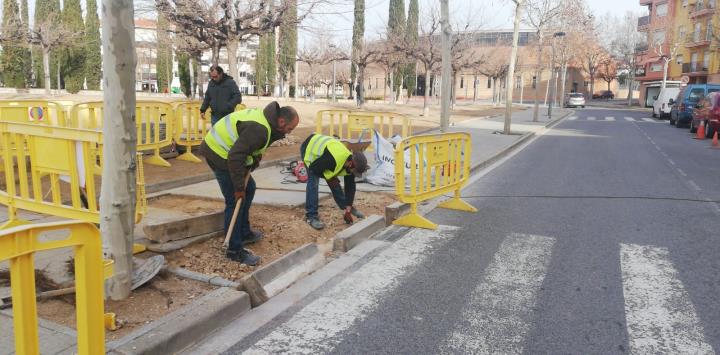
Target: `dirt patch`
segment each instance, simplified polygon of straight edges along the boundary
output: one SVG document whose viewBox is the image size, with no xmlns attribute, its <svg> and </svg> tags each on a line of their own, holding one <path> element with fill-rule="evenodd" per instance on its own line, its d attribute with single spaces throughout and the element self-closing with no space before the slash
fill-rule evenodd
<svg viewBox="0 0 720 355">
<path fill-rule="evenodd" d="M 167 273 L 162 272 L 150 282 L 133 291 L 128 299 L 121 301 L 106 300 L 105 305 L 105 312 L 112 312 L 117 314 L 118 319 L 122 324 L 122 328 L 115 331 L 106 331 L 106 340 L 116 340 L 128 334 L 132 331 L 149 323 L 190 303 L 215 288 L 204 283 L 183 279 Z M 70 295 L 38 302 L 38 315 L 42 318 L 74 329 L 76 325 L 75 308 L 75 295 Z"/>
<path fill-rule="evenodd" d="M 251 207 L 250 220 L 253 228 L 261 231 L 265 234 L 265 238 L 259 242 L 246 247 L 255 254 L 263 258 L 261 265 L 265 265 L 308 243 L 317 243 L 321 244 L 330 242 L 336 233 L 348 227 L 342 220 L 342 213 L 331 198 L 323 200 L 320 204 L 320 217 L 327 226 L 323 231 L 316 231 L 307 224 L 304 219 L 305 209 L 273 207 L 258 205 Z M 170 265 L 182 267 L 208 275 L 218 275 L 231 280 L 238 280 L 258 267 L 251 267 L 226 259 L 222 246 L 224 236 L 205 241 L 165 255 Z M 380 193 L 371 193 L 357 192 L 355 206 L 367 216 L 373 214 L 384 215 L 385 207 L 395 201 L 394 195 Z"/>
<path fill-rule="evenodd" d="M 164 196 L 154 199 L 149 202 L 149 206 L 151 207 L 163 209 L 169 209 L 182 212 L 191 215 L 204 215 L 221 211 L 224 207 L 224 202 L 211 199 L 203 199 L 199 198 L 171 195 L 169 196 Z"/>
</svg>

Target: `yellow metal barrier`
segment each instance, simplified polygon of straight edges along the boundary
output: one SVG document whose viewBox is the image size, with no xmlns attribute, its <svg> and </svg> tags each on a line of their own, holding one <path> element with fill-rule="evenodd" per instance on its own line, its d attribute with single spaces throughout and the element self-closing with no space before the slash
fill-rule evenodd
<svg viewBox="0 0 720 355">
<path fill-rule="evenodd" d="M 316 134 L 335 135 L 342 139 L 357 139 L 363 131 L 366 131 L 366 139 L 370 139 L 370 134 L 373 130 L 377 130 L 383 137 L 389 138 L 399 133 L 403 139 L 412 135 L 412 122 L 407 116 L 400 114 L 388 112 L 353 111 L 335 110 L 322 110 L 317 112 L 316 121 Z M 395 128 L 399 125 L 399 129 Z"/>
<path fill-rule="evenodd" d="M 10 268 L 15 344 L 15 353 L 32 355 L 39 354 L 39 345 L 34 265 L 34 254 L 38 252 L 70 247 L 74 249 L 74 261 L 76 297 L 77 354 L 105 354 L 103 276 L 103 265 L 100 233 L 94 225 L 84 222 L 70 221 L 53 223 L 21 226 L 6 230 L 0 231 L 0 261 L 9 260 Z M 42 241 L 40 237 L 47 233 L 56 233 L 67 230 L 70 234 L 64 239 Z"/>
<path fill-rule="evenodd" d="M 395 157 L 396 192 L 400 200 L 411 205 L 411 212 L 393 222 L 393 224 L 419 228 L 436 229 L 437 225 L 418 214 L 417 207 L 418 203 L 450 192 L 454 192 L 454 197 L 438 206 L 444 208 L 472 212 L 478 211 L 473 206 L 460 199 L 460 191 L 467 182 L 470 174 L 471 138 L 468 133 L 447 133 L 445 134 L 413 136 L 405 139 L 396 146 Z M 409 159 L 406 159 L 406 150 L 409 151 Z"/>
<path fill-rule="evenodd" d="M 201 160 L 191 152 L 192 147 L 197 146 L 201 144 L 206 134 L 211 129 L 211 122 L 209 118 L 204 120 L 200 117 L 200 102 L 184 102 L 175 105 L 175 116 L 176 122 L 175 140 L 176 144 L 186 148 L 186 152 L 176 158 L 178 159 L 193 162 L 201 162 Z"/>
<path fill-rule="evenodd" d="M 23 123 L 38 123 L 40 124 L 66 126 L 66 112 L 64 106 L 58 103 L 41 100 L 15 100 L 13 101 L 0 101 L 0 121 L 7 121 Z"/>
<path fill-rule="evenodd" d="M 0 203 L 8 206 L 8 220 L 0 229 L 8 228 L 28 223 L 17 218 L 17 208 L 35 212 L 94 223 L 99 223 L 99 209 L 97 198 L 96 174 L 97 151 L 102 149 L 102 132 L 91 130 L 9 122 L 0 122 L 0 149 L 4 166 L 5 190 L 0 192 Z M 138 156 L 137 167 L 137 189 L 136 222 L 140 220 L 145 213 L 146 199 L 144 192 L 143 160 Z"/>
<path fill-rule="evenodd" d="M 145 163 L 168 167 L 171 165 L 160 156 L 160 149 L 172 145 L 174 121 L 174 113 L 171 105 L 167 103 L 152 101 L 138 101 L 136 104 L 136 113 L 137 147 L 138 151 L 153 151 L 153 155 L 145 159 Z M 102 129 L 103 119 L 103 102 L 90 102 L 74 105 L 71 110 L 71 127 L 99 130 Z"/>
</svg>

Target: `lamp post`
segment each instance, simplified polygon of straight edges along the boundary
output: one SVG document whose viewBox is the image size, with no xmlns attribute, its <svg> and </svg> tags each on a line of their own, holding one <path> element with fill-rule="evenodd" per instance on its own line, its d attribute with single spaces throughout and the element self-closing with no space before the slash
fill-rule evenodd
<svg viewBox="0 0 720 355">
<path fill-rule="evenodd" d="M 565 32 L 557 32 L 553 34 L 552 50 L 551 73 L 551 78 L 547 85 L 551 85 L 556 76 L 555 67 L 555 38 L 561 37 L 565 36 Z M 548 102 L 548 118 L 552 118 L 552 107 L 554 100 L 555 102 L 556 90 L 555 85 L 553 85 L 551 89 L 551 98 Z"/>
</svg>

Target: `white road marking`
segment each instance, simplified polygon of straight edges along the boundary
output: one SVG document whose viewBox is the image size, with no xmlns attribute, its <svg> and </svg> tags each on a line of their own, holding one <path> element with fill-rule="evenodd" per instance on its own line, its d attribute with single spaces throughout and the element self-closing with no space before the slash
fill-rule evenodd
<svg viewBox="0 0 720 355">
<path fill-rule="evenodd" d="M 547 271 L 555 239 L 550 237 L 520 234 L 511 234 L 504 240 L 487 269 L 482 282 L 473 292 L 470 301 L 464 308 L 461 322 L 441 346 L 440 353 L 445 354 L 465 353 L 470 354 L 522 354 L 524 339 L 530 329 L 533 307 Z"/>
<path fill-rule="evenodd" d="M 577 120 L 578 117 L 576 116 L 571 116 L 573 117 L 569 117 L 568 120 L 572 121 Z"/>
<path fill-rule="evenodd" d="M 591 121 L 595 121 L 596 119 L 595 117 L 591 116 L 586 118 L 588 119 L 586 120 Z"/>
<path fill-rule="evenodd" d="M 656 121 L 650 118 L 642 118 L 643 121 L 648 122 L 656 122 Z"/>
<path fill-rule="evenodd" d="M 697 191 L 701 191 L 702 189 L 692 180 L 688 180 L 688 183 L 691 187 Z"/>
<path fill-rule="evenodd" d="M 381 296 L 395 289 L 399 284 L 398 279 L 426 260 L 432 247 L 443 244 L 454 237 L 458 232 L 458 227 L 441 226 L 435 231 L 416 229 L 411 232 L 339 283 L 330 290 L 299 311 L 294 316 L 251 347 L 245 354 L 275 354 L 280 353 L 307 354 L 328 353 L 341 341 L 336 337 L 356 322 L 363 319 L 375 309 Z"/>
<path fill-rule="evenodd" d="M 624 117 L 625 120 L 630 122 L 634 122 L 635 120 L 631 117 Z"/>
<path fill-rule="evenodd" d="M 676 165 L 676 164 L 672 159 L 668 159 L 669 163 L 672 165 Z"/>
<path fill-rule="evenodd" d="M 664 248 L 631 244 L 620 244 L 621 266 L 627 325 L 629 337 L 630 353 L 639 354 L 714 354 L 712 347 L 705 341 L 704 331 L 682 282 L 678 278 L 678 273 L 670 260 L 668 250 Z"/>
<path fill-rule="evenodd" d="M 680 173 L 683 177 L 687 177 L 688 175 L 682 170 L 678 168 L 677 169 L 678 173 Z"/>
<path fill-rule="evenodd" d="M 605 120 L 608 121 L 615 121 L 615 118 L 613 117 L 605 117 Z"/>
</svg>

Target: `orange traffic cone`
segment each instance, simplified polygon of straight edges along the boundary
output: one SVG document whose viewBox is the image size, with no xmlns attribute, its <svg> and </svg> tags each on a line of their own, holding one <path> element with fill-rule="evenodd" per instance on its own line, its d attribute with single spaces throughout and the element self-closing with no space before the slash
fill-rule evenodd
<svg viewBox="0 0 720 355">
<path fill-rule="evenodd" d="M 697 131 L 696 137 L 694 137 L 694 139 L 703 140 L 707 137 L 704 136 L 706 135 L 704 121 L 700 121 L 700 123 L 698 127 L 696 133 Z"/>
<path fill-rule="evenodd" d="M 716 129 L 713 135 L 712 144 L 711 143 L 711 148 L 718 149 L 720 149 L 720 144 L 718 141 L 718 130 Z"/>
</svg>

